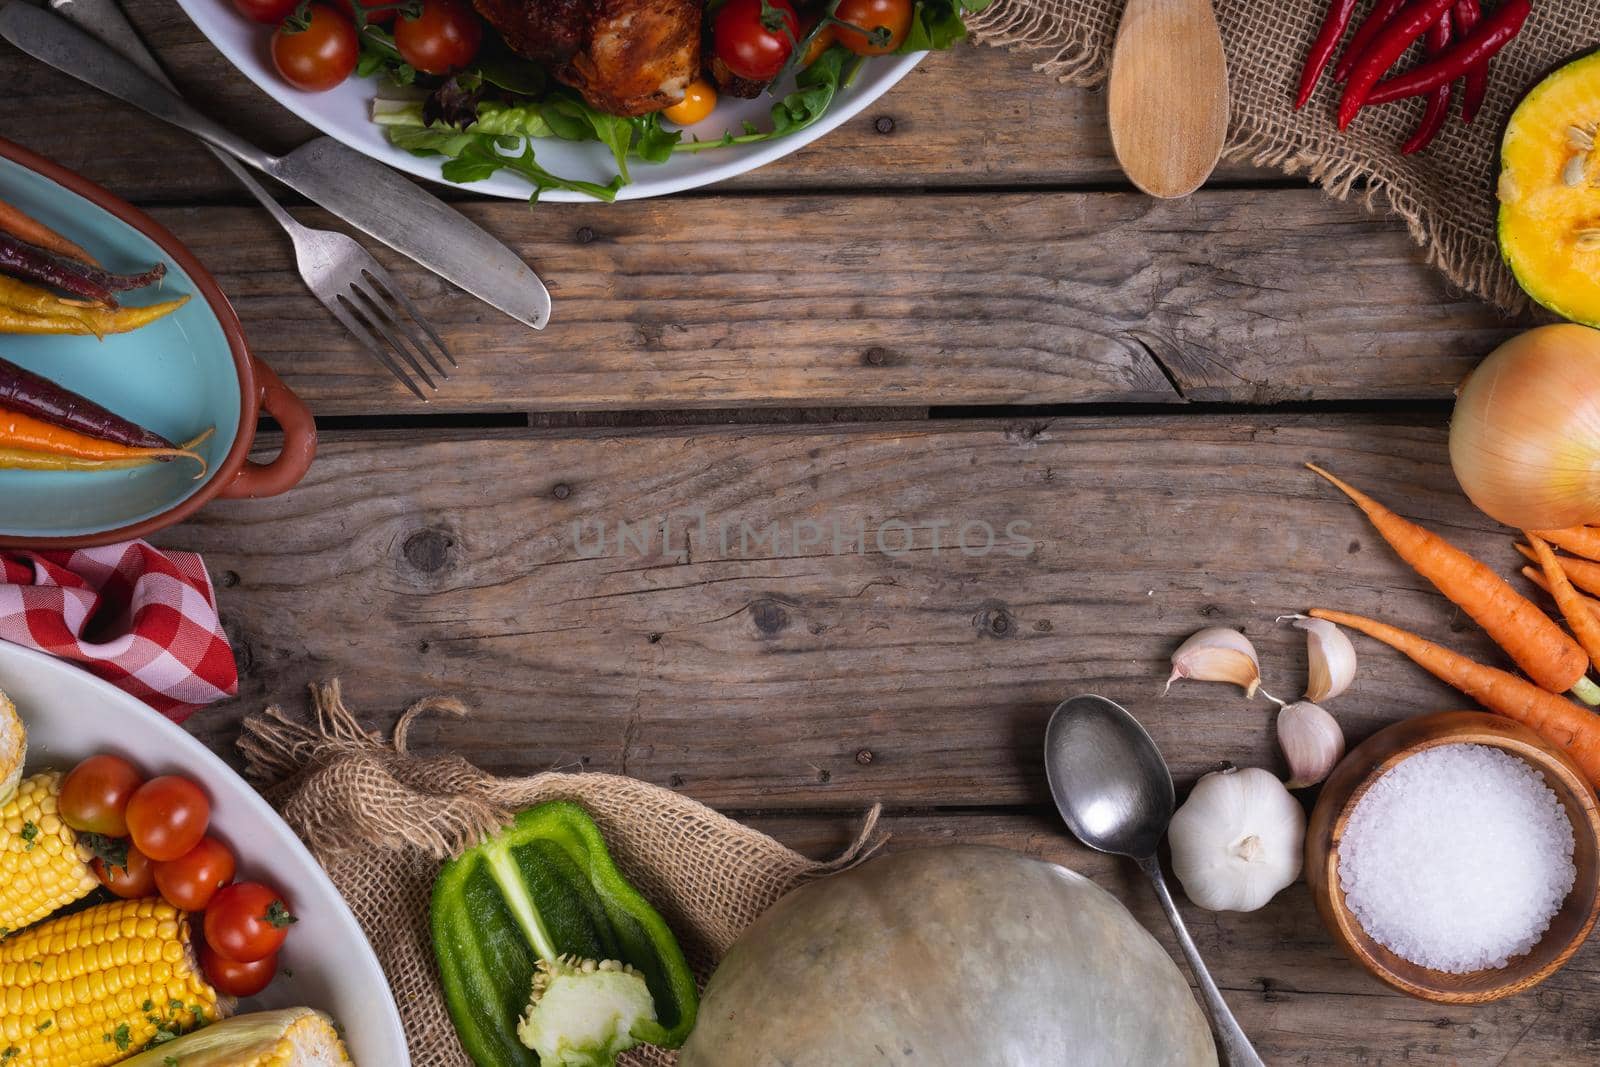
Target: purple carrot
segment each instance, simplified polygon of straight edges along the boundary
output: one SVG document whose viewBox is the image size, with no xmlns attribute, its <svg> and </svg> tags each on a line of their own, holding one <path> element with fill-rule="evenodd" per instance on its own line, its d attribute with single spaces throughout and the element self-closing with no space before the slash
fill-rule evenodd
<svg viewBox="0 0 1600 1067">
<path fill-rule="evenodd" d="M 60 427 L 112 442 L 138 448 L 174 448 L 174 444 L 163 437 L 115 414 L 81 396 L 0 357 L 0 407 L 12 409 Z"/>
<path fill-rule="evenodd" d="M 59 256 L 43 248 L 4 232 L 0 232 L 0 269 L 27 280 L 41 282 L 76 296 L 112 308 L 118 306 L 113 292 L 142 288 L 158 281 L 165 275 L 165 264 L 158 264 L 150 270 L 136 275 L 116 275 L 99 268 Z"/>
</svg>

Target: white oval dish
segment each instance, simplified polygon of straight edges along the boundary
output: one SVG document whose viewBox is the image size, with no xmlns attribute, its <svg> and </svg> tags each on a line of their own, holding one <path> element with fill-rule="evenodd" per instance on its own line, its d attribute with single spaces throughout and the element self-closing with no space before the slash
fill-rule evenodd
<svg viewBox="0 0 1600 1067">
<path fill-rule="evenodd" d="M 443 183 L 439 157 L 417 157 L 388 143 L 381 128 L 369 121 L 370 103 L 376 94 L 377 80 L 352 78 L 332 91 L 308 94 L 286 84 L 273 68 L 268 49 L 270 30 L 239 15 L 228 0 L 177 0 L 187 15 L 224 56 L 266 93 L 315 128 L 376 159 L 411 175 Z M 800 149 L 855 116 L 908 74 L 926 53 L 869 59 L 850 88 L 841 89 L 831 109 L 814 125 L 788 137 L 751 145 L 677 155 L 665 164 L 653 165 L 636 160 L 629 166 L 634 181 L 619 192 L 618 199 L 644 199 L 701 187 L 746 173 Z M 575 143 L 543 138 L 534 144 L 539 165 L 564 178 L 606 183 L 615 175 L 615 166 L 608 149 L 597 143 Z M 764 96 L 755 100 L 722 99 L 713 115 L 688 131 L 703 140 L 718 139 L 726 130 L 738 131 L 746 119 L 767 129 L 774 98 Z M 453 187 L 506 198 L 527 199 L 532 191 L 525 180 L 503 171 L 483 181 Z M 583 202 L 592 199 L 581 193 L 555 189 L 540 196 L 543 202 Z"/>
<path fill-rule="evenodd" d="M 136 699 L 73 666 L 17 645 L 0 642 L 0 687 L 13 699 L 28 730 L 27 773 L 50 767 L 65 769 L 96 752 L 113 752 L 128 758 L 149 775 L 180 773 L 195 779 L 211 797 L 213 831 L 239 854 L 239 878 L 260 877 L 284 891 L 298 918 L 279 960 L 292 977 L 281 973 L 262 995 L 242 1002 L 239 1011 L 303 1005 L 325 1010 L 341 1024 L 354 1062 L 361 1067 L 408 1067 L 411 1063 L 401 1022 L 380 965 L 355 918 L 313 857 L 267 802 L 217 756 L 182 729 Z"/>
</svg>

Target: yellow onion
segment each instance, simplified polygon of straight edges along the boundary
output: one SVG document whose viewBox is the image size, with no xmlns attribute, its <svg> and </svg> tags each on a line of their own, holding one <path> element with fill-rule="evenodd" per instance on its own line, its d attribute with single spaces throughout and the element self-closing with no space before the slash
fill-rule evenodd
<svg viewBox="0 0 1600 1067">
<path fill-rule="evenodd" d="M 1476 506 L 1496 520 L 1519 529 L 1560 529 L 1600 520 L 1600 330 L 1565 323 L 1533 329 L 1501 345 L 1470 376 L 1459 391 L 1450 430 L 1450 459 L 1461 487 Z"/>
</svg>

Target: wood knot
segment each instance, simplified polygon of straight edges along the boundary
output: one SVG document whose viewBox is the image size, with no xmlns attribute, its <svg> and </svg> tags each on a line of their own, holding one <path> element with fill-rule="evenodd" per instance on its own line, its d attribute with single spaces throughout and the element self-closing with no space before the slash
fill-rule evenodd
<svg viewBox="0 0 1600 1067">
<path fill-rule="evenodd" d="M 455 545 L 455 540 L 447 533 L 434 529 L 424 529 L 411 534 L 403 543 L 402 552 L 409 565 L 420 573 L 431 574 L 447 567 L 451 550 Z"/>
<path fill-rule="evenodd" d="M 861 749 L 855 755 L 855 762 L 860 765 L 865 766 L 869 765 L 873 762 L 875 757 L 873 752 L 869 749 Z"/>
<path fill-rule="evenodd" d="M 559 500 L 565 500 L 571 495 L 572 491 L 571 485 L 564 483 L 557 483 L 552 489 L 552 495 Z"/>
<path fill-rule="evenodd" d="M 773 600 L 763 599 L 753 603 L 751 607 L 752 618 L 757 629 L 765 636 L 774 636 L 788 627 L 790 623 L 790 617 L 783 605 Z"/>
<path fill-rule="evenodd" d="M 237 586 L 240 581 L 240 577 L 236 571 L 228 570 L 221 574 L 218 581 L 219 585 L 225 588 L 231 588 Z"/>
<path fill-rule="evenodd" d="M 863 362 L 872 366 L 884 366 L 890 363 L 891 355 L 886 349 L 880 346 L 874 346 L 867 349 L 863 354 Z"/>
<path fill-rule="evenodd" d="M 873 125 L 876 132 L 883 135 L 887 135 L 893 132 L 895 128 L 895 121 L 890 117 L 886 115 L 877 117 L 874 121 Z"/>
<path fill-rule="evenodd" d="M 579 244 L 585 244 L 592 243 L 596 237 L 594 230 L 590 227 L 586 225 L 581 227 L 576 231 L 575 238 Z"/>
<path fill-rule="evenodd" d="M 1012 637 L 1018 629 L 1016 620 L 1003 605 L 989 605 L 980 610 L 974 621 L 980 634 L 1002 639 Z"/>
</svg>

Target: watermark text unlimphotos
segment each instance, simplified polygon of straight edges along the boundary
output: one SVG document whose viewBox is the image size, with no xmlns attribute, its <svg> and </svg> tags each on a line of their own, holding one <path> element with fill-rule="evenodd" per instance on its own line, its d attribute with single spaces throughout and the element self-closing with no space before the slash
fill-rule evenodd
<svg viewBox="0 0 1600 1067">
<path fill-rule="evenodd" d="M 571 524 L 572 543 L 579 558 L 632 555 L 650 557 L 684 552 L 689 558 L 753 558 L 779 556 L 870 554 L 903 557 L 915 552 L 983 557 L 993 555 L 1026 558 L 1036 550 L 1028 522 L 1019 519 L 998 524 L 982 518 L 948 517 L 911 521 L 897 517 L 870 521 L 867 517 L 777 520 L 760 524 L 745 519 L 711 518 L 704 510 L 682 510 L 630 520 L 580 519 Z"/>
</svg>

